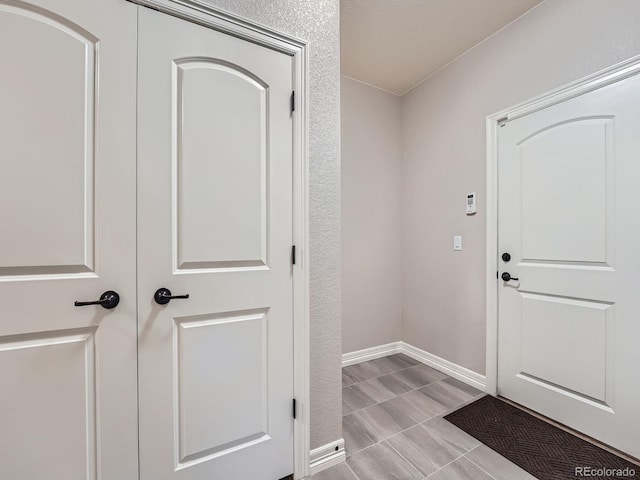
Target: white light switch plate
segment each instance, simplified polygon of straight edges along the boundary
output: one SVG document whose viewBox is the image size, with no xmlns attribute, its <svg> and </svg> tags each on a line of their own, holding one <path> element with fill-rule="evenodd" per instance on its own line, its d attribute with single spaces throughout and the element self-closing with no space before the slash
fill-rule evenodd
<svg viewBox="0 0 640 480">
<path fill-rule="evenodd" d="M 453 248 L 455 251 L 459 251 L 462 250 L 462 236 L 457 235 L 453 237 Z"/>
</svg>

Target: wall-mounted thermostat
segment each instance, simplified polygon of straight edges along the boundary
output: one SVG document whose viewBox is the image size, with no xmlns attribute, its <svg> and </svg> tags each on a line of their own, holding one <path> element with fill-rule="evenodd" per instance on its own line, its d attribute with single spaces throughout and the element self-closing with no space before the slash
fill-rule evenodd
<svg viewBox="0 0 640 480">
<path fill-rule="evenodd" d="M 476 192 L 467 194 L 466 214 L 468 215 L 472 215 L 476 213 Z"/>
</svg>

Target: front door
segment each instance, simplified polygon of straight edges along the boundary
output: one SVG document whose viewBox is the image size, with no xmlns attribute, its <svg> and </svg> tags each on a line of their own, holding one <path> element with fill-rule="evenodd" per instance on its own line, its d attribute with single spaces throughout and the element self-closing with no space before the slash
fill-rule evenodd
<svg viewBox="0 0 640 480">
<path fill-rule="evenodd" d="M 509 122 L 499 130 L 499 255 L 509 254 L 500 260 L 499 311 L 499 394 L 636 457 L 640 457 L 640 383 L 638 379 L 640 326 L 640 218 L 637 201 L 640 172 L 640 78 L 633 77 Z"/>
<path fill-rule="evenodd" d="M 200 479 L 274 480 L 293 473 L 293 431 L 292 408 L 293 386 L 292 248 L 292 118 L 289 105 L 292 86 L 292 57 L 196 24 L 141 7 L 139 11 L 138 148 L 138 239 L 140 426 L 141 479 L 145 480 Z"/>
<path fill-rule="evenodd" d="M 136 38 L 136 6 L 121 0 L 0 0 L 0 259 L 0 478 L 10 480 L 60 480 L 137 479 L 136 286 L 135 272 Z M 105 299 L 101 304 L 81 304 Z M 120 294 L 117 306 L 114 293 Z"/>
</svg>

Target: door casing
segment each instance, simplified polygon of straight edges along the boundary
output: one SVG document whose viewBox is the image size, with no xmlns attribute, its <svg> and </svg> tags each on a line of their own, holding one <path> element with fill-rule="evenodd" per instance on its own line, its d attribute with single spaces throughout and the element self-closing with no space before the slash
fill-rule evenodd
<svg viewBox="0 0 640 480">
<path fill-rule="evenodd" d="M 310 430 L 309 347 L 309 245 L 308 204 L 308 59 L 307 42 L 278 32 L 215 8 L 196 0 L 128 0 L 133 3 L 246 40 L 291 56 L 293 61 L 295 100 L 295 109 L 293 116 L 293 236 L 296 247 L 296 261 L 293 267 L 294 391 L 297 413 L 294 423 L 294 479 L 303 478 L 309 475 Z"/>
<path fill-rule="evenodd" d="M 500 111 L 486 117 L 486 190 L 487 200 L 486 223 L 486 383 L 485 392 L 496 397 L 498 393 L 498 330 L 499 326 L 498 311 L 498 291 L 499 282 L 494 273 L 499 271 L 498 230 L 498 129 L 507 122 L 615 83 L 630 77 L 640 74 L 640 55 L 627 60 L 546 93 Z"/>
</svg>

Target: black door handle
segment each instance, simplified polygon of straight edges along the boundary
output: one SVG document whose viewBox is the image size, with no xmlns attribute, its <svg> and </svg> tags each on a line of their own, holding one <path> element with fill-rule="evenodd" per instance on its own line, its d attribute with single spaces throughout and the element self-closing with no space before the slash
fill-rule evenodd
<svg viewBox="0 0 640 480">
<path fill-rule="evenodd" d="M 106 309 L 112 309 L 116 307 L 119 303 L 120 298 L 118 293 L 114 291 L 105 291 L 101 296 L 99 300 L 82 302 L 80 301 L 75 301 L 74 305 L 78 307 L 78 306 L 99 305 Z"/>
<path fill-rule="evenodd" d="M 512 280 L 516 281 L 520 279 L 513 277 L 511 277 L 510 273 L 506 272 L 504 272 L 501 276 L 502 280 L 506 282 Z"/>
<path fill-rule="evenodd" d="M 173 299 L 188 299 L 190 294 L 172 296 L 171 291 L 168 289 L 163 287 L 158 289 L 154 294 L 154 298 L 155 302 L 161 305 L 164 305 L 168 303 Z"/>
</svg>

